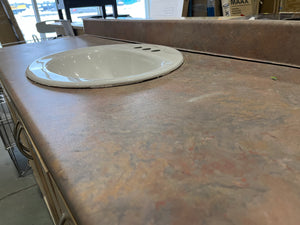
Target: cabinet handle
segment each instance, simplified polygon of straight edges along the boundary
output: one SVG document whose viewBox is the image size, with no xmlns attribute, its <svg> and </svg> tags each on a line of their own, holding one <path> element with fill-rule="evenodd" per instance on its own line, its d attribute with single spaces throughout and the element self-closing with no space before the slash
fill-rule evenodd
<svg viewBox="0 0 300 225">
<path fill-rule="evenodd" d="M 16 124 L 15 128 L 15 132 L 16 144 L 20 152 L 27 158 L 31 160 L 33 160 L 33 158 L 31 154 L 30 153 L 30 149 L 25 146 L 21 143 L 20 137 L 21 133 L 24 129 L 21 123 L 20 122 L 19 120 Z"/>
<path fill-rule="evenodd" d="M 15 140 L 17 140 L 17 132 L 20 125 L 20 121 L 18 119 L 14 127 L 14 133 L 13 133 Z M 16 142 L 17 142 L 18 141 L 16 141 Z"/>
</svg>

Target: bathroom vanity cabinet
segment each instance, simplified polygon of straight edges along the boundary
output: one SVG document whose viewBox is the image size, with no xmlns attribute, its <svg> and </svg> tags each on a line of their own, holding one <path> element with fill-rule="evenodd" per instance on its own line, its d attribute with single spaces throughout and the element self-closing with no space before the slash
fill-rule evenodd
<svg viewBox="0 0 300 225">
<path fill-rule="evenodd" d="M 86 35 L 78 37 L 68 37 L 41 43 L 22 45 L 0 49 L 0 77 L 16 127 L 15 135 L 19 146 L 27 155 L 47 206 L 56 225 L 105 225 L 120 224 L 124 225 L 153 224 L 159 225 L 212 224 L 298 224 L 300 220 L 300 172 L 299 168 L 300 154 L 299 150 L 300 142 L 300 70 L 295 66 L 283 66 L 182 51 L 184 62 L 180 68 L 165 76 L 136 84 L 109 88 L 85 89 L 72 89 L 48 87 L 34 83 L 25 77 L 26 67 L 39 57 L 71 49 L 98 45 L 117 44 L 124 42 Z"/>
<path fill-rule="evenodd" d="M 28 159 L 29 165 L 31 166 L 34 176 L 39 187 L 44 200 L 46 204 L 52 219 L 55 225 L 77 225 L 59 189 L 41 156 L 31 137 L 28 132 L 26 127 L 12 101 L 4 88 L 4 97 L 10 111 L 13 120 L 14 126 L 14 137 L 18 148 Z"/>
</svg>

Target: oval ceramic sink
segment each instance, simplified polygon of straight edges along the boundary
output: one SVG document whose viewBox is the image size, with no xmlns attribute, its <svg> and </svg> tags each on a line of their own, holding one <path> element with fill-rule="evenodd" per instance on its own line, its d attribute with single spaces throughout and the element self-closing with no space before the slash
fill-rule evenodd
<svg viewBox="0 0 300 225">
<path fill-rule="evenodd" d="M 135 83 L 150 79 L 164 75 L 178 68 L 183 62 L 183 57 L 181 53 L 175 49 L 168 47 L 156 45 L 142 44 L 117 44 L 83 48 L 63 52 L 43 57 L 36 60 L 27 68 L 26 73 L 28 78 L 38 83 L 49 86 L 76 88 L 92 88 L 114 86 Z"/>
</svg>

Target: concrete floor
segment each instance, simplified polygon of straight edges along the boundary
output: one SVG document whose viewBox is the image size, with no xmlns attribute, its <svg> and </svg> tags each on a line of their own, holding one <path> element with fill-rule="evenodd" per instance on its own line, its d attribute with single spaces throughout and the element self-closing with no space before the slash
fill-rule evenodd
<svg viewBox="0 0 300 225">
<path fill-rule="evenodd" d="M 9 156 L 8 152 L 5 150 L 1 140 L 0 141 L 0 225 L 53 225 L 53 224 L 41 194 L 32 174 L 27 175 L 24 177 L 19 177 L 16 169 L 12 161 Z"/>
</svg>

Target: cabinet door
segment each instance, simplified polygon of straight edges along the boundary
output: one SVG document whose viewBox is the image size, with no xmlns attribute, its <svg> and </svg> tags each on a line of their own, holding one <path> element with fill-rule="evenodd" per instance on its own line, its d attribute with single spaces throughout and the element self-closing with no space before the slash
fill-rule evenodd
<svg viewBox="0 0 300 225">
<path fill-rule="evenodd" d="M 30 155 L 32 160 L 30 160 L 30 165 L 31 165 L 38 184 L 42 193 L 53 220 L 56 225 L 77 225 L 67 206 L 62 195 L 57 186 L 54 180 L 42 158 L 32 140 L 27 132 L 25 128 L 21 129 L 22 134 L 19 135 L 19 142 L 24 146 L 30 150 Z"/>
<path fill-rule="evenodd" d="M 61 225 L 75 225 L 77 224 L 70 211 L 62 195 L 51 174 L 49 172 L 48 177 L 50 182 L 57 201 L 58 207 L 60 210 L 60 220 L 58 224 Z"/>
<path fill-rule="evenodd" d="M 32 168 L 34 175 L 34 176 L 43 196 L 43 198 L 46 204 L 52 218 L 52 219 L 56 225 L 59 220 L 59 216 L 57 212 L 57 208 L 55 203 L 55 199 L 53 199 L 51 191 L 52 191 L 51 186 L 50 187 L 47 180 L 47 176 L 48 170 L 44 162 L 35 147 L 31 139 L 23 125 L 21 121 L 19 126 L 20 126 L 18 130 L 19 130 L 16 141 L 18 148 L 23 148 L 22 152 L 26 152 L 29 156 L 30 154 L 29 161 L 30 165 Z M 25 148 L 26 150 L 23 149 Z"/>
<path fill-rule="evenodd" d="M 77 225 L 60 191 L 48 169 L 38 150 L 28 132 L 12 101 L 10 99 L 5 90 L 3 89 L 7 104 L 9 109 L 11 113 L 14 124 L 14 136 L 16 144 L 20 151 L 29 159 L 29 163 L 33 171 L 34 176 L 43 196 L 43 198 L 47 206 L 53 221 L 55 225 Z"/>
<path fill-rule="evenodd" d="M 55 225 L 77 225 L 63 197 L 47 167 L 38 150 L 32 141 L 25 128 L 24 130 L 24 135 L 19 137 L 22 144 L 29 148 L 31 152 L 33 161 L 33 168 L 35 168 L 37 175 L 36 177 L 38 177 L 37 182 L 40 182 L 40 186 L 44 196 L 46 203 L 54 221 Z"/>
</svg>

